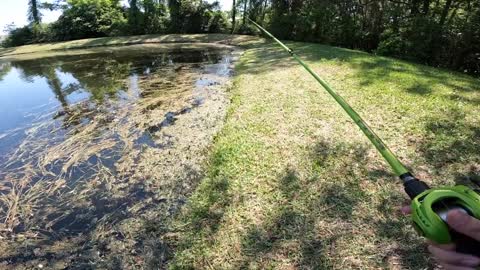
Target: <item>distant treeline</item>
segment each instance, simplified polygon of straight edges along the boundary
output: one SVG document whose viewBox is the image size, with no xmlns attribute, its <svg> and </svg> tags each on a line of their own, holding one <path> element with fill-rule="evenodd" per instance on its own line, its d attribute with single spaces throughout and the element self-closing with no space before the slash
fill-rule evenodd
<svg viewBox="0 0 480 270">
<path fill-rule="evenodd" d="M 274 0 L 270 1 L 258 0 L 250 0 L 247 6 L 249 16 L 265 24 L 280 38 L 324 43 L 417 61 L 429 65 L 446 67 L 474 74 L 480 74 L 480 0 Z"/>
<path fill-rule="evenodd" d="M 186 1 L 178 0 L 129 0 L 129 6 L 122 6 L 119 0 L 58 0 L 54 3 L 40 3 L 36 0 L 29 0 L 29 8 L 28 12 L 30 24 L 24 27 L 18 28 L 13 25 L 8 27 L 9 36 L 2 44 L 6 47 L 45 42 L 60 41 L 97 37 L 129 35 L 175 33 L 215 33 L 229 31 L 229 25 L 226 12 L 222 12 L 218 3 L 211 3 L 201 0 Z M 61 10 L 62 14 L 56 22 L 46 24 L 41 22 L 41 12 L 46 9 L 55 10 Z"/>
<path fill-rule="evenodd" d="M 363 50 L 370 52 L 411 60 L 430 65 L 445 67 L 473 74 L 480 74 L 480 1 L 476 0 L 231 0 L 234 8 L 228 12 L 222 12 L 217 3 L 210 4 L 202 0 L 129 0 L 129 7 L 123 7 L 118 0 L 58 0 L 53 4 L 40 3 L 36 0 L 30 0 L 29 16 L 31 25 L 21 28 L 11 28 L 9 37 L 3 42 L 4 46 L 13 46 L 30 43 L 67 40 L 91 37 L 162 33 L 199 33 L 230 32 L 248 34 L 258 33 L 245 18 L 250 17 L 266 27 L 281 39 L 316 42 Z M 41 24 L 41 9 L 59 9 L 63 11 L 58 21 L 51 24 Z"/>
</svg>

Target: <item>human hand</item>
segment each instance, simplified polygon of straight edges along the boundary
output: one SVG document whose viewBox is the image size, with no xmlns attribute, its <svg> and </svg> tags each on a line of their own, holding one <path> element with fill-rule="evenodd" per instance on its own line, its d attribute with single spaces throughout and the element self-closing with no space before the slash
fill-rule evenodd
<svg viewBox="0 0 480 270">
<path fill-rule="evenodd" d="M 441 245 L 431 242 L 429 242 L 428 250 L 433 256 L 436 261 L 447 270 L 475 270 L 480 264 L 480 258 L 471 255 L 455 252 L 455 244 Z M 472 238 L 480 242 L 480 221 L 459 210 L 452 210 L 448 212 L 447 218 L 447 222 L 450 227 L 451 228 L 456 231 Z M 404 206 L 401 211 L 407 215 L 411 212 L 410 206 Z"/>
</svg>

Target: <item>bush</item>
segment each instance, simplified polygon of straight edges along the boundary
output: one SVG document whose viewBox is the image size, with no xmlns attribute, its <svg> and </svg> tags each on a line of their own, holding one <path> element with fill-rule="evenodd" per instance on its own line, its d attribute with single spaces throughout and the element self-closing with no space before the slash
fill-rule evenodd
<svg viewBox="0 0 480 270">
<path fill-rule="evenodd" d="M 53 40 L 53 35 L 51 29 L 51 25 L 47 24 L 34 24 L 18 28 L 10 28 L 8 35 L 2 42 L 2 47 L 9 47 L 18 46 L 35 43 L 39 43 L 48 42 Z"/>
<path fill-rule="evenodd" d="M 408 42 L 402 39 L 402 37 L 397 33 L 392 32 L 394 31 L 388 30 L 382 34 L 380 38 L 380 42 L 377 49 L 376 48 L 376 53 L 381 54 L 379 55 L 394 56 L 403 56 L 405 55 Z"/>
<path fill-rule="evenodd" d="M 204 15 L 208 20 L 207 28 L 206 31 L 210 33 L 217 33 L 226 32 L 229 28 L 229 24 L 228 20 L 223 12 L 219 11 L 207 11 L 205 15 Z"/>
<path fill-rule="evenodd" d="M 52 25 L 50 24 L 34 24 L 31 26 L 31 30 L 33 34 L 33 39 L 31 43 L 38 43 L 49 42 L 54 40 L 54 34 L 52 31 Z"/>
<path fill-rule="evenodd" d="M 31 43 L 33 39 L 33 33 L 31 28 L 26 26 L 22 27 L 11 30 L 10 31 L 5 39 L 2 43 L 3 48 L 4 47 L 8 47 L 19 46 Z"/>
</svg>

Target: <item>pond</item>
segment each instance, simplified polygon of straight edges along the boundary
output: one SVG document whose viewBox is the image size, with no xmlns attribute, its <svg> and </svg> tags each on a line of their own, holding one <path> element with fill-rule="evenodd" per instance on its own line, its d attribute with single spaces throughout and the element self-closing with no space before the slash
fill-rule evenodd
<svg viewBox="0 0 480 270">
<path fill-rule="evenodd" d="M 62 269 L 73 265 L 82 269 L 103 264 L 142 265 L 153 259 L 144 257 L 147 251 L 163 252 L 161 240 L 148 244 L 145 236 L 150 227 L 162 227 L 170 217 L 176 214 L 202 176 L 202 167 L 209 144 L 222 125 L 228 103 L 226 92 L 232 73 L 232 63 L 238 54 L 234 48 L 226 46 L 156 45 L 150 44 L 86 49 L 52 53 L 44 55 L 28 55 L 10 59 L 0 59 L 0 233 L 2 239 L 0 265 L 14 269 L 43 266 Z"/>
</svg>

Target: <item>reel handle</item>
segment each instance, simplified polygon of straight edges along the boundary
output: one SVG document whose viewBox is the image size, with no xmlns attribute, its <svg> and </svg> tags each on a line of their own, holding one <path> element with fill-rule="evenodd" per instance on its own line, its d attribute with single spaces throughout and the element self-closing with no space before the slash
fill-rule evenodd
<svg viewBox="0 0 480 270">
<path fill-rule="evenodd" d="M 476 256 L 480 258 L 480 242 L 470 237 L 460 233 L 453 230 L 451 230 L 450 233 L 453 243 L 455 243 L 456 249 L 457 252 L 471 255 Z"/>
<path fill-rule="evenodd" d="M 455 249 L 457 252 L 471 255 L 476 256 L 480 258 L 480 242 L 468 236 L 456 231 L 452 228 L 449 227 L 449 233 L 452 241 L 455 245 Z M 445 223 L 448 227 L 447 218 L 448 212 L 452 210 L 459 210 L 471 216 L 472 216 L 468 211 L 468 210 L 460 206 L 453 205 L 453 206 L 446 205 L 443 209 L 436 211 L 438 215 Z"/>
</svg>

